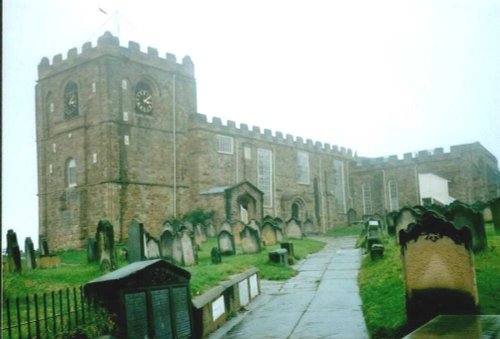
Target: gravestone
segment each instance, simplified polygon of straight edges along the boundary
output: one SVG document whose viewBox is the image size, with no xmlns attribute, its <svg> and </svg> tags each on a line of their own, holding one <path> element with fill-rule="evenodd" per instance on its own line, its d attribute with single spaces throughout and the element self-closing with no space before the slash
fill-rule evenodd
<svg viewBox="0 0 500 339">
<path fill-rule="evenodd" d="M 221 254 L 222 255 L 234 255 L 236 251 L 235 250 L 235 245 L 234 236 L 229 232 L 225 230 L 223 230 L 219 233 L 218 238 L 218 247 Z"/>
<path fill-rule="evenodd" d="M 275 225 L 271 222 L 269 221 L 265 221 L 262 226 L 261 233 L 261 239 L 265 246 L 271 246 L 276 244 L 278 240 L 277 239 L 277 233 Z"/>
<path fill-rule="evenodd" d="M 390 236 L 394 236 L 396 235 L 395 222 L 396 217 L 398 214 L 398 212 L 397 211 L 393 211 L 388 213 L 386 218 L 387 228 L 387 234 Z"/>
<path fill-rule="evenodd" d="M 371 260 L 375 260 L 383 258 L 384 248 L 384 246 L 380 243 L 374 243 L 370 248 L 370 256 Z"/>
<path fill-rule="evenodd" d="M 399 235 L 400 230 L 406 230 L 408 226 L 412 223 L 415 223 L 418 219 L 418 214 L 410 207 L 403 207 L 398 213 L 396 217 L 395 218 L 395 226 L 396 234 Z M 395 240 L 399 241 L 399 236 L 397 236 Z"/>
<path fill-rule="evenodd" d="M 230 222 L 226 220 L 222 222 L 221 227 L 219 233 L 222 231 L 226 231 L 230 233 L 231 234 L 233 234 L 232 226 Z"/>
<path fill-rule="evenodd" d="M 408 322 L 412 328 L 419 326 L 440 314 L 475 314 L 478 310 L 478 296 L 473 258 L 471 233 L 468 228 L 457 229 L 452 223 L 443 219 L 434 212 L 425 212 L 418 222 L 399 232 L 399 243 L 401 247 L 406 296 L 406 306 Z"/>
<path fill-rule="evenodd" d="M 280 243 L 280 248 L 288 250 L 287 251 L 290 259 L 295 257 L 294 252 L 294 247 L 292 242 L 284 242 Z"/>
<path fill-rule="evenodd" d="M 48 242 L 46 237 L 42 235 L 40 235 L 39 238 L 39 246 L 40 256 L 46 256 L 50 255 L 49 250 Z"/>
<path fill-rule="evenodd" d="M 96 240 L 93 238 L 88 238 L 87 243 L 86 252 L 87 250 L 87 261 L 88 263 L 92 263 L 97 262 L 97 247 Z"/>
<path fill-rule="evenodd" d="M 127 243 L 129 263 L 133 263 L 131 262 L 141 261 L 146 259 L 145 253 L 144 232 L 144 225 L 134 218 L 128 226 L 128 238 Z"/>
<path fill-rule="evenodd" d="M 161 257 L 165 258 L 166 259 L 172 259 L 173 244 L 174 238 L 173 234 L 171 229 L 167 228 L 164 228 L 163 232 L 160 238 L 160 251 Z"/>
<path fill-rule="evenodd" d="M 300 224 L 300 221 L 297 220 L 293 218 L 291 218 L 287 223 L 285 227 L 285 236 L 289 238 L 296 239 L 302 239 L 302 235 L 303 236 Z"/>
<path fill-rule="evenodd" d="M 474 211 L 466 205 L 461 203 L 457 203 L 450 206 L 446 214 L 446 218 L 451 221 L 458 228 L 466 227 L 470 229 L 472 237 L 472 248 L 474 252 L 484 251 L 487 247 L 487 240 L 484 222 L 482 213 Z"/>
<path fill-rule="evenodd" d="M 308 219 L 304 222 L 303 227 L 303 229 L 305 234 L 312 234 L 316 232 L 313 222 L 309 219 Z"/>
<path fill-rule="evenodd" d="M 275 228 L 276 232 L 276 236 L 277 242 L 281 242 L 283 239 L 284 238 L 282 229 L 281 228 L 276 226 Z"/>
<path fill-rule="evenodd" d="M 260 240 L 259 233 L 253 228 L 249 226 L 246 226 L 240 233 L 241 242 L 241 246 L 243 253 L 248 254 L 250 254 L 259 253 L 261 249 L 260 246 Z"/>
<path fill-rule="evenodd" d="M 97 256 L 100 265 L 101 271 L 113 270 L 117 268 L 117 263 L 115 250 L 114 243 L 114 232 L 113 225 L 107 220 L 101 220 L 98 222 L 96 234 L 95 240 L 96 239 Z"/>
<path fill-rule="evenodd" d="M 191 233 L 194 232 L 194 227 L 192 222 L 188 220 L 184 220 L 183 222 L 183 226 Z"/>
<path fill-rule="evenodd" d="M 206 243 L 206 237 L 205 232 L 201 223 L 197 223 L 194 228 L 194 230 L 195 244 L 201 247 L 201 246 L 205 241 Z"/>
<path fill-rule="evenodd" d="M 260 238 L 260 224 L 257 220 L 253 219 L 252 219 L 248 225 L 248 226 L 257 231 L 257 232 Z"/>
<path fill-rule="evenodd" d="M 196 255 L 194 250 L 193 241 L 191 238 L 190 233 L 188 229 L 182 227 L 176 234 L 174 241 L 174 246 L 172 255 L 175 261 L 179 264 L 185 266 L 191 266 L 196 264 Z"/>
<path fill-rule="evenodd" d="M 234 237 L 235 246 L 236 245 L 241 245 L 240 232 L 244 229 L 245 225 L 244 223 L 240 221 L 235 221 L 232 227 L 232 233 Z"/>
<path fill-rule="evenodd" d="M 357 215 L 356 211 L 352 208 L 350 208 L 347 213 L 348 224 L 351 225 L 357 222 Z"/>
<path fill-rule="evenodd" d="M 146 258 L 149 259 L 155 259 L 160 258 L 160 244 L 158 240 L 152 236 L 147 232 L 145 233 L 146 251 Z"/>
<path fill-rule="evenodd" d="M 268 253 L 268 255 L 269 261 L 287 266 L 288 264 L 288 251 L 285 249 L 278 249 Z"/>
<path fill-rule="evenodd" d="M 379 226 L 378 221 L 374 220 L 371 220 L 366 223 L 368 224 L 366 234 L 366 248 L 369 252 L 374 244 L 379 244 L 381 243 L 380 238 L 380 234 L 381 230 Z"/>
<path fill-rule="evenodd" d="M 492 216 L 492 212 L 490 207 L 489 206 L 485 206 L 482 212 L 483 214 L 483 218 L 485 223 L 489 222 L 493 222 Z"/>
<path fill-rule="evenodd" d="M 220 264 L 222 260 L 221 259 L 221 254 L 218 248 L 217 247 L 213 247 L 211 251 L 211 258 L 212 264 Z"/>
<path fill-rule="evenodd" d="M 29 269 L 34 269 L 37 267 L 36 258 L 34 247 L 33 243 L 30 237 L 25 238 L 25 252 L 27 267 Z"/>
<path fill-rule="evenodd" d="M 215 238 L 217 234 L 216 235 L 216 230 L 214 224 L 211 222 L 210 221 L 207 225 L 207 237 L 211 238 Z"/>
<path fill-rule="evenodd" d="M 495 232 L 497 235 L 500 234 L 500 197 L 497 198 L 492 200 L 491 200 L 489 204 L 490 210 L 491 208 L 492 219 L 494 226 Z"/>
<path fill-rule="evenodd" d="M 381 215 L 377 213 L 372 215 L 371 219 L 374 220 L 378 221 L 379 225 L 382 231 L 385 228 L 384 219 Z"/>
<path fill-rule="evenodd" d="M 17 272 L 21 271 L 21 256 L 16 233 L 12 230 L 8 230 L 7 235 L 7 246 L 8 264 L 8 268 L 10 272 Z"/>
</svg>

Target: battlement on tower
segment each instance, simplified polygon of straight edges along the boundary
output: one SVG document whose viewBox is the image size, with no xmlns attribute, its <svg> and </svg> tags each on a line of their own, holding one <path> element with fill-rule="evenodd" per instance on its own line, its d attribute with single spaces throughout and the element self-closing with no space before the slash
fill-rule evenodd
<svg viewBox="0 0 500 339">
<path fill-rule="evenodd" d="M 68 51 L 65 60 L 62 54 L 58 54 L 53 57 L 51 63 L 48 57 L 43 57 L 38 66 L 38 71 L 39 79 L 45 78 L 57 73 L 64 71 L 93 59 L 105 56 L 114 56 L 120 58 L 125 58 L 131 61 L 156 67 L 164 70 L 178 73 L 190 77 L 194 77 L 194 65 L 190 57 L 186 56 L 182 59 L 182 63 L 178 63 L 175 55 L 170 53 L 166 53 L 165 57 L 160 57 L 157 48 L 148 47 L 146 52 L 142 52 L 140 44 L 130 40 L 127 47 L 122 47 L 118 38 L 114 36 L 108 31 L 98 38 L 97 46 L 92 46 L 92 42 L 87 42 L 82 45 L 81 51 L 79 54 L 77 48 L 73 48 Z"/>
<path fill-rule="evenodd" d="M 237 137 L 245 137 L 256 140 L 260 140 L 266 142 L 274 143 L 278 145 L 288 145 L 305 151 L 327 153 L 350 159 L 354 156 L 352 150 L 347 148 L 311 140 L 293 136 L 289 134 L 284 134 L 278 130 L 274 132 L 269 129 L 262 129 L 256 126 L 249 127 L 246 123 L 241 123 L 238 127 L 235 121 L 229 120 L 224 125 L 221 119 L 217 117 L 213 117 L 211 121 L 208 121 L 207 116 L 203 114 L 197 113 L 191 115 L 191 128 L 196 129 L 204 129 L 216 133 Z"/>
</svg>

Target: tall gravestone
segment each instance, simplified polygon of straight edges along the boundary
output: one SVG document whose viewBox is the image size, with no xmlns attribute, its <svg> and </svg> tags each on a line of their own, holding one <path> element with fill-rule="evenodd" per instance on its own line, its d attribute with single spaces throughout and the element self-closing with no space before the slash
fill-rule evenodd
<svg viewBox="0 0 500 339">
<path fill-rule="evenodd" d="M 231 234 L 233 234 L 232 226 L 230 222 L 226 220 L 222 222 L 219 233 L 222 231 L 226 231 L 230 233 Z"/>
<path fill-rule="evenodd" d="M 50 255 L 49 250 L 48 242 L 46 237 L 42 235 L 40 235 L 39 238 L 39 246 L 40 256 L 48 256 Z"/>
<path fill-rule="evenodd" d="M 27 267 L 29 269 L 34 269 L 37 267 L 36 258 L 34 247 L 32 240 L 29 236 L 25 240 L 25 252 Z"/>
<path fill-rule="evenodd" d="M 450 207 L 446 213 L 446 218 L 454 223 L 457 228 L 467 227 L 471 231 L 472 239 L 472 248 L 474 252 L 484 251 L 487 247 L 487 240 L 485 226 L 482 213 L 473 211 L 473 210 L 464 204 L 458 203 L 450 206 Z"/>
<path fill-rule="evenodd" d="M 145 232 L 146 258 L 149 259 L 155 259 L 160 258 L 160 244 L 158 240 L 147 232 Z"/>
<path fill-rule="evenodd" d="M 130 263 L 144 260 L 146 259 L 145 255 L 144 232 L 144 225 L 134 218 L 131 222 L 128 227 L 128 238 L 127 242 L 128 250 L 128 258 Z"/>
<path fill-rule="evenodd" d="M 423 324 L 439 314 L 475 314 L 478 310 L 478 296 L 473 259 L 471 234 L 468 228 L 457 229 L 451 222 L 445 220 L 432 212 L 426 212 L 417 223 L 412 224 L 408 229 L 399 231 L 399 242 L 402 249 L 402 255 L 406 295 L 406 307 L 408 322 L 414 328 Z"/>
<path fill-rule="evenodd" d="M 160 238 L 160 251 L 161 257 L 162 257 L 168 260 L 172 259 L 172 255 L 173 247 L 174 236 L 171 229 L 167 228 L 166 229 L 164 228 L 163 232 Z"/>
<path fill-rule="evenodd" d="M 178 264 L 185 266 L 193 266 L 196 262 L 196 254 L 194 250 L 194 246 L 193 241 L 190 235 L 191 232 L 185 227 L 181 227 L 176 234 L 174 239 L 173 254 L 174 261 Z"/>
<path fill-rule="evenodd" d="M 390 236 L 395 236 L 396 234 L 395 223 L 395 219 L 398 214 L 398 212 L 396 211 L 392 211 L 387 214 L 386 218 L 387 230 L 387 234 Z"/>
<path fill-rule="evenodd" d="M 244 223 L 240 221 L 237 221 L 233 223 L 232 229 L 232 233 L 234 237 L 234 241 L 236 245 L 241 245 L 240 232 L 244 229 L 245 225 Z"/>
<path fill-rule="evenodd" d="M 285 229 L 285 236 L 289 238 L 296 239 L 302 239 L 303 235 L 301 228 L 300 221 L 297 220 L 293 218 L 291 218 L 287 223 Z"/>
<path fill-rule="evenodd" d="M 107 220 L 100 220 L 97 225 L 96 238 L 97 257 L 102 271 L 113 270 L 117 268 L 117 262 L 114 243 L 114 232 L 113 225 Z"/>
<path fill-rule="evenodd" d="M 250 227 L 255 230 L 256 230 L 259 235 L 260 238 L 260 224 L 257 220 L 253 219 L 252 219 L 248 225 Z"/>
<path fill-rule="evenodd" d="M 97 247 L 96 240 L 93 238 L 88 238 L 87 243 L 87 261 L 88 263 L 92 263 L 97 261 Z"/>
<path fill-rule="evenodd" d="M 201 248 L 201 246 L 206 240 L 206 236 L 201 223 L 197 223 L 194 227 L 194 231 L 195 243 L 197 246 Z"/>
<path fill-rule="evenodd" d="M 213 223 L 211 222 L 210 221 L 207 225 L 207 237 L 211 238 L 215 238 L 217 236 L 215 227 Z"/>
<path fill-rule="evenodd" d="M 313 223 L 312 220 L 308 219 L 304 222 L 303 227 L 303 229 L 305 234 L 312 234 L 316 231 Z"/>
<path fill-rule="evenodd" d="M 16 233 L 12 230 L 8 230 L 7 237 L 7 245 L 8 263 L 8 267 L 10 272 L 17 272 L 21 271 L 21 256 Z"/>
<path fill-rule="evenodd" d="M 261 249 L 260 244 L 260 240 L 259 233 L 253 228 L 247 225 L 240 233 L 241 243 L 241 247 L 244 254 L 250 254 L 259 253 Z"/>
<path fill-rule="evenodd" d="M 269 221 L 265 221 L 262 226 L 261 231 L 261 239 L 263 243 L 267 246 L 271 246 L 276 244 L 278 240 L 277 239 L 277 233 L 275 225 L 271 222 Z"/>
<path fill-rule="evenodd" d="M 418 219 L 418 214 L 410 207 L 406 206 L 399 210 L 398 214 L 395 218 L 395 230 L 397 235 L 402 230 L 406 230 L 408 226 L 412 223 L 415 223 Z M 399 237 L 397 237 L 396 240 L 399 241 Z"/>
<path fill-rule="evenodd" d="M 496 234 L 500 234 L 500 197 L 497 198 L 490 201 L 489 206 L 491 210 L 492 219 L 494 226 L 495 232 Z"/>
<path fill-rule="evenodd" d="M 218 247 L 221 254 L 222 255 L 234 255 L 236 252 L 234 237 L 232 234 L 225 230 L 223 230 L 219 233 L 218 238 Z"/>
</svg>

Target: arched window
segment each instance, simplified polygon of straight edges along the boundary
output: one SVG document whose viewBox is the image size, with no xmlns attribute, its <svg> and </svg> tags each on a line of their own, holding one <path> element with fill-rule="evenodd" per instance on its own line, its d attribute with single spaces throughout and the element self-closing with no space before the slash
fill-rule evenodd
<svg viewBox="0 0 500 339">
<path fill-rule="evenodd" d="M 77 185 L 76 170 L 76 161 L 71 158 L 67 161 L 66 170 L 67 186 L 70 187 L 74 187 Z"/>
<path fill-rule="evenodd" d="M 298 203 L 296 202 L 295 201 L 292 205 L 291 209 L 292 209 L 291 217 L 298 220 L 299 219 L 299 215 L 300 207 Z"/>
<path fill-rule="evenodd" d="M 69 82 L 66 86 L 64 90 L 64 119 L 68 119 L 76 117 L 79 115 L 79 106 L 78 87 L 75 82 Z"/>
<path fill-rule="evenodd" d="M 394 180 L 390 180 L 388 181 L 389 199 L 390 211 L 395 211 L 399 210 L 398 197 L 398 193 L 397 182 Z"/>
<path fill-rule="evenodd" d="M 369 184 L 364 184 L 362 185 L 363 205 L 363 211 L 365 215 L 369 215 L 372 214 L 372 209 L 371 192 L 371 188 Z"/>
</svg>

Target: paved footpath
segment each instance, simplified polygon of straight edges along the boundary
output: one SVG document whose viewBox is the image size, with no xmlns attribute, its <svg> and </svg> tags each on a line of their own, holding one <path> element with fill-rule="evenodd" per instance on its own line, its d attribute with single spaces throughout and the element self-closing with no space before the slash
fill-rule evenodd
<svg viewBox="0 0 500 339">
<path fill-rule="evenodd" d="M 209 336 L 210 339 L 225 338 L 340 338 L 344 339 L 353 338 L 360 339 L 369 338 L 362 312 L 357 277 L 361 261 L 361 251 L 355 248 L 356 237 L 342 237 L 340 238 L 320 238 L 328 243 L 323 250 L 300 261 L 294 268 L 298 270 L 299 274 L 285 282 L 261 281 L 261 295 L 254 300 L 248 307 L 248 311 L 238 315 Z"/>
</svg>

